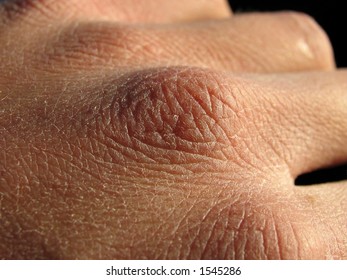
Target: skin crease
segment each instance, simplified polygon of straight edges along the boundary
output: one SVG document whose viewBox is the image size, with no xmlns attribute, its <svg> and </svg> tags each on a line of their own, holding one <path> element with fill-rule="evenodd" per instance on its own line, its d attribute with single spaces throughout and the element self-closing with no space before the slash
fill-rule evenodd
<svg viewBox="0 0 347 280">
<path fill-rule="evenodd" d="M 294 187 L 294 179 L 297 175 L 319 168 L 346 162 L 347 121 L 347 72 L 334 70 L 331 48 L 322 30 L 306 16 L 292 13 L 259 15 L 231 16 L 222 1 L 216 1 L 215 21 L 205 23 L 180 23 L 176 16 L 170 16 L 171 6 L 163 5 L 161 15 L 146 19 L 122 10 L 108 15 L 107 21 L 101 23 L 94 1 L 88 1 L 84 12 L 78 13 L 68 9 L 69 15 L 62 20 L 45 16 L 52 10 L 65 11 L 47 0 L 33 7 L 30 0 L 24 7 L 12 6 L 0 9 L 0 42 L 2 46 L 0 72 L 0 258 L 5 259 L 347 259 L 347 191 L 345 182 L 302 188 Z M 214 33 L 219 26 L 223 31 L 244 34 L 244 40 L 226 42 Z M 257 32 L 263 32 L 282 18 L 284 23 L 275 28 L 277 39 L 254 37 Z M 284 44 L 285 55 L 279 53 L 267 61 L 262 60 L 279 47 Z M 131 31 L 129 37 L 112 37 L 111 30 Z M 198 16 L 187 9 L 183 16 L 187 22 L 194 21 Z M 169 48 L 172 35 L 180 40 L 180 48 Z M 212 39 L 200 44 L 196 29 L 206 30 L 202 37 Z M 228 64 L 223 56 L 213 57 L 216 50 L 230 55 Z M 252 63 L 242 63 L 247 55 L 255 58 Z M 158 25 L 166 17 L 174 25 Z M 210 20 L 212 16 L 209 11 L 198 17 Z M 130 2 L 121 8 L 132 12 Z M 149 49 L 143 46 L 148 42 L 157 42 Z M 254 34 L 248 26 L 260 26 Z M 61 8 L 70 2 L 60 0 Z M 172 33 L 165 38 L 163 30 Z M 231 18 L 222 20 L 228 12 Z M 255 38 L 249 48 L 249 38 Z M 198 4 L 191 0 L 191 8 Z"/>
</svg>

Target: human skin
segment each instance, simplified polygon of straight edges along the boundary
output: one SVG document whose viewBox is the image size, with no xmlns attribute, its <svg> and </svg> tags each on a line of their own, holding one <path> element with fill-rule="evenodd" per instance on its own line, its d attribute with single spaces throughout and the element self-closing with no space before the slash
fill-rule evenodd
<svg viewBox="0 0 347 280">
<path fill-rule="evenodd" d="M 77 1 L 28 0 L 2 4 L 0 11 L 0 258 L 5 259 L 347 259 L 347 182 L 340 182 L 302 188 L 294 185 L 294 179 L 302 173 L 347 162 L 347 73 L 343 70 L 336 70 L 330 44 L 322 29 L 308 16 L 295 13 L 232 15 L 225 2 L 196 0 L 184 1 L 139 1 L 95 0 Z"/>
</svg>

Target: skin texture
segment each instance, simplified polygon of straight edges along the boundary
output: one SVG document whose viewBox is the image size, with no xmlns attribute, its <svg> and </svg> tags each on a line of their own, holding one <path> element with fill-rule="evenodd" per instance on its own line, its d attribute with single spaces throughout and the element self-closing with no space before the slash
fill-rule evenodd
<svg viewBox="0 0 347 280">
<path fill-rule="evenodd" d="M 292 13 L 232 15 L 225 2 L 216 0 L 211 10 L 211 1 L 186 1 L 186 5 L 173 9 L 171 1 L 152 1 L 145 7 L 134 1 L 88 1 L 78 10 L 78 1 L 43 1 L 19 1 L 0 6 L 0 132 L 0 258 L 5 259 L 347 259 L 347 186 L 344 182 L 301 188 L 294 186 L 294 179 L 302 173 L 347 162 L 347 72 L 335 70 L 331 46 L 325 34 L 313 20 L 305 15 Z"/>
</svg>

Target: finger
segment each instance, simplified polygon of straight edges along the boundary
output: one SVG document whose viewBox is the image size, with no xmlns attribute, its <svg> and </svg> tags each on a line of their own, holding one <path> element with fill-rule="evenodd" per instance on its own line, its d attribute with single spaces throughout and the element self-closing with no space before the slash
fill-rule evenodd
<svg viewBox="0 0 347 280">
<path fill-rule="evenodd" d="M 310 18 L 302 14 L 290 13 L 278 13 L 276 14 L 254 14 L 235 16 L 231 19 L 226 21 L 215 21 L 186 24 L 158 26 L 122 26 L 109 23 L 92 23 L 76 26 L 59 35 L 61 41 L 57 44 L 55 39 L 47 49 L 51 50 L 49 56 L 55 63 L 55 72 L 59 69 L 58 62 L 67 63 L 69 67 L 74 66 L 84 69 L 90 69 L 94 67 L 150 67 L 182 65 L 205 67 L 221 70 L 261 72 L 285 72 L 316 69 L 327 70 L 334 68 L 334 62 L 331 45 L 327 37 L 320 27 Z M 35 53 L 43 53 L 43 59 L 47 60 L 47 54 L 43 51 Z M 38 61 L 39 67 L 45 66 L 42 62 Z M 64 72 L 67 68 L 61 64 Z M 65 58 L 70 58 L 68 63 Z"/>
<path fill-rule="evenodd" d="M 283 72 L 303 70 L 323 69 L 328 70 L 334 68 L 334 61 L 332 49 L 329 40 L 324 32 L 313 19 L 305 15 L 294 13 L 278 13 L 276 14 L 251 14 L 234 16 L 232 20 L 224 21 L 206 22 L 202 23 L 151 29 L 153 42 L 162 55 L 171 59 L 166 63 L 185 64 L 197 66 L 210 67 L 223 70 L 265 72 Z"/>
<path fill-rule="evenodd" d="M 164 1 L 153 0 L 145 1 L 132 0 L 127 2 L 120 0 L 108 0 L 106 4 L 100 3 L 101 9 L 108 9 L 112 8 L 117 16 L 118 21 L 136 23 L 166 23 L 190 21 L 196 20 L 226 18 L 230 17 L 232 13 L 227 1 L 225 0 L 199 0 L 177 1 L 164 0 Z M 93 0 L 98 3 L 101 1 Z"/>
<path fill-rule="evenodd" d="M 55 20 L 64 21 L 79 19 L 92 20 L 109 20 L 126 23 L 167 23 L 208 19 L 225 18 L 231 16 L 232 12 L 226 0 L 190 0 L 186 1 L 152 0 L 143 1 L 135 0 L 121 1 L 123 0 L 89 0 L 84 1 L 76 0 L 62 0 L 58 1 L 50 0 L 14 0 L 3 5 L 0 9 L 7 17 L 14 18 L 23 17 L 23 15 L 32 22 L 43 22 Z"/>
<path fill-rule="evenodd" d="M 340 72 L 296 74 L 279 75 L 271 77 L 263 77 L 261 82 L 266 102 L 266 106 L 270 117 L 269 122 L 271 129 L 263 133 L 276 152 L 284 157 L 294 178 L 301 174 L 326 167 L 333 166 L 347 162 L 347 71 L 338 71 Z"/>
</svg>

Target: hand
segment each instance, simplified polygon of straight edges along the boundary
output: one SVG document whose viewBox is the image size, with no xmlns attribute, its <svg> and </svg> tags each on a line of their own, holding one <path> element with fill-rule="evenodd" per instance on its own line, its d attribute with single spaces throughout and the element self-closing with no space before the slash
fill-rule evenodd
<svg viewBox="0 0 347 280">
<path fill-rule="evenodd" d="M 22 0 L 0 5 L 0 148 L 0 259 L 35 259 L 39 258 L 80 259 L 302 259 L 347 258 L 347 182 L 302 188 L 294 186 L 294 179 L 300 174 L 347 161 L 347 72 L 335 70 L 331 46 L 323 31 L 308 16 L 292 13 L 233 15 L 223 0 L 207 1 L 145 1 L 92 0 L 80 1 Z"/>
</svg>

